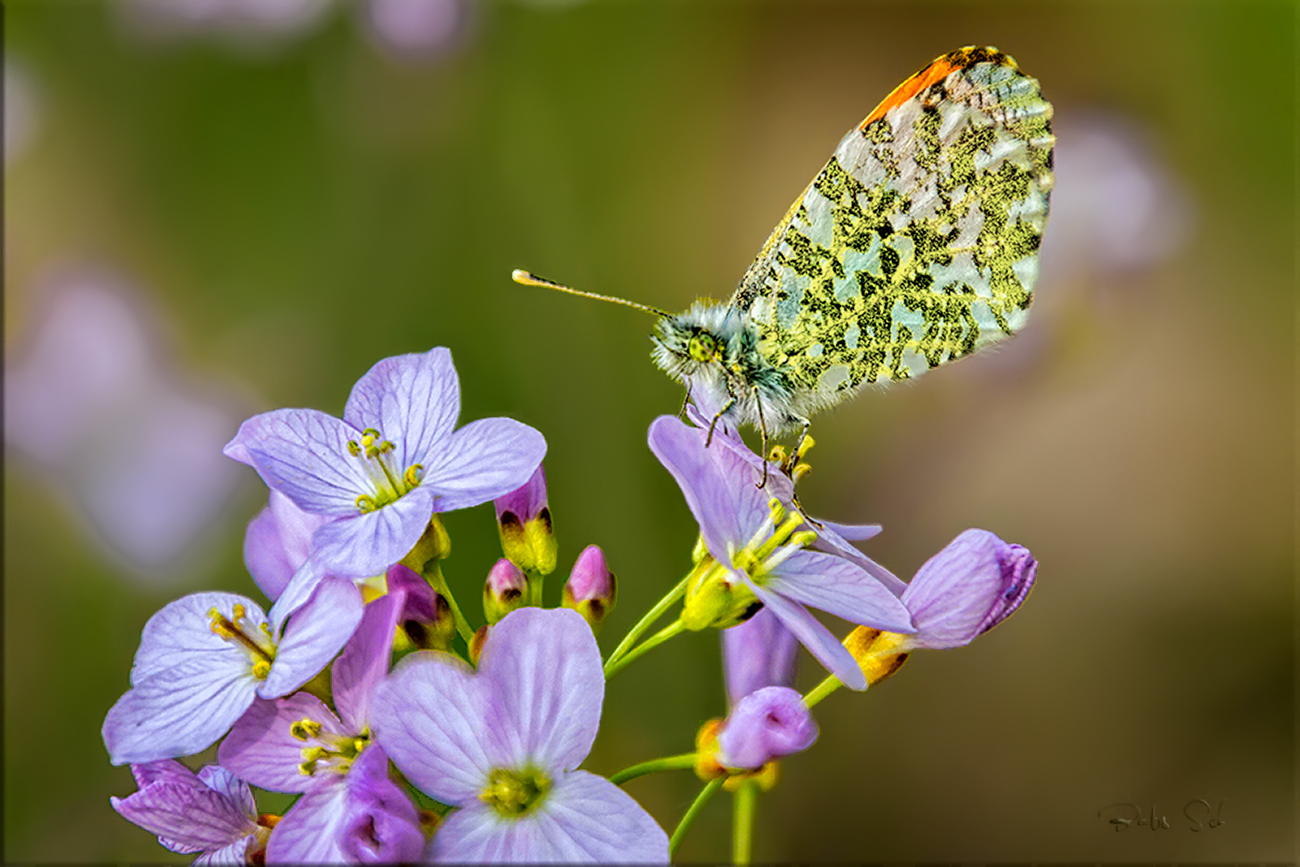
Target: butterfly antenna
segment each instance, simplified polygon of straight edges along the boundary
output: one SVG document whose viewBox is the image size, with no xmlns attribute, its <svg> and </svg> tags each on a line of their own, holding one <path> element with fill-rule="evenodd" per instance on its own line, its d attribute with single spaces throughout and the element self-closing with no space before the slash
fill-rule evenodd
<svg viewBox="0 0 1300 867">
<path fill-rule="evenodd" d="M 619 298 L 578 290 L 538 276 L 523 270 L 513 270 L 512 279 L 519 284 L 547 288 L 579 296 L 615 303 L 645 311 L 661 317 L 672 316 L 669 312 L 656 307 L 645 305 Z"/>
</svg>

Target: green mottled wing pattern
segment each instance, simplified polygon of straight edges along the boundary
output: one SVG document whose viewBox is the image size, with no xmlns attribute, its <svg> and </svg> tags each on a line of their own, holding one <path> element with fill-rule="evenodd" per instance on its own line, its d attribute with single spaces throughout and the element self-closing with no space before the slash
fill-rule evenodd
<svg viewBox="0 0 1300 867">
<path fill-rule="evenodd" d="M 1051 106 L 1039 94 L 1037 81 L 1022 74 L 1011 58 L 993 49 L 972 48 L 945 55 L 905 82 L 841 142 L 834 155 L 772 234 L 729 303 L 750 316 L 760 333 L 759 351 L 775 367 L 787 372 L 796 391 L 813 395 L 808 411 L 839 402 L 865 383 L 909 378 L 940 364 L 968 355 L 1017 331 L 1028 315 L 1052 183 Z"/>
</svg>

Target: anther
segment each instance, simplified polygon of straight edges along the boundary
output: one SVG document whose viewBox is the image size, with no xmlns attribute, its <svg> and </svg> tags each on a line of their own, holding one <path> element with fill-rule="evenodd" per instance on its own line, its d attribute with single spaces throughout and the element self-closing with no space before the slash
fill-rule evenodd
<svg viewBox="0 0 1300 867">
<path fill-rule="evenodd" d="M 409 489 L 419 486 L 422 477 L 424 468 L 422 464 L 416 463 L 407 468 L 404 474 L 403 479 Z"/>
<path fill-rule="evenodd" d="M 355 441 L 348 441 L 348 449 L 351 455 L 355 457 L 359 456 L 361 452 L 361 446 Z"/>
<path fill-rule="evenodd" d="M 363 494 L 356 498 L 355 503 L 358 509 L 363 513 L 368 513 L 373 511 L 378 507 L 373 497 Z"/>
<path fill-rule="evenodd" d="M 800 479 L 808 474 L 812 469 L 810 465 L 806 463 L 799 463 L 792 469 L 791 476 L 793 482 L 797 483 Z"/>
<path fill-rule="evenodd" d="M 294 738 L 304 741 L 317 737 L 323 728 L 319 722 L 306 718 L 302 719 L 291 724 L 290 733 Z"/>
<path fill-rule="evenodd" d="M 253 663 L 252 672 L 255 678 L 261 680 L 267 677 L 271 668 L 271 663 L 265 660 L 258 660 Z"/>
</svg>

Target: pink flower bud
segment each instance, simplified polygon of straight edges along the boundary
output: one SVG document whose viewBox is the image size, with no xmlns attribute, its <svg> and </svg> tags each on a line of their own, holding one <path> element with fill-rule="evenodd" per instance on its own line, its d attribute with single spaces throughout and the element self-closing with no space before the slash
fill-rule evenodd
<svg viewBox="0 0 1300 867">
<path fill-rule="evenodd" d="M 502 558 L 497 561 L 490 571 L 484 586 L 483 604 L 485 616 L 489 624 L 494 624 L 511 612 L 523 606 L 526 601 L 527 579 L 517 566 L 508 559 Z"/>
<path fill-rule="evenodd" d="M 540 464 L 525 485 L 493 501 L 497 515 L 503 553 L 523 571 L 545 575 L 555 569 L 557 550 L 547 498 L 546 482 L 543 468 Z"/>
<path fill-rule="evenodd" d="M 602 551 L 598 546 L 590 545 L 580 554 L 563 589 L 563 606 L 578 611 L 596 632 L 616 602 L 616 578 L 607 565 Z"/>
<path fill-rule="evenodd" d="M 818 728 L 800 694 L 789 687 L 770 686 L 760 689 L 743 698 L 732 710 L 718 735 L 719 759 L 724 766 L 733 769 L 756 769 L 774 759 L 802 751 L 813 744 L 818 736 Z"/>
</svg>

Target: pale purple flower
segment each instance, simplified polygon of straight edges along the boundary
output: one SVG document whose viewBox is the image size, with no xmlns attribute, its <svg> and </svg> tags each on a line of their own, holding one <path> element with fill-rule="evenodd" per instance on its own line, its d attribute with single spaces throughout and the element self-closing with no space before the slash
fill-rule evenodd
<svg viewBox="0 0 1300 867">
<path fill-rule="evenodd" d="M 380 574 L 407 554 L 420 538 L 433 514 L 480 504 L 520 487 L 533 473 L 547 450 L 540 432 L 505 417 L 480 420 L 455 430 L 460 403 L 458 382 L 448 349 L 436 348 L 427 353 L 398 356 L 380 361 L 354 386 L 341 420 L 313 409 L 287 409 L 264 413 L 247 420 L 224 450 L 229 457 L 254 467 L 269 486 L 289 497 L 301 509 L 330 519 L 312 535 L 313 558 L 330 574 L 357 577 Z"/>
<path fill-rule="evenodd" d="M 27 459 L 53 488 L 64 491 L 90 524 L 92 536 L 146 577 L 173 579 L 192 563 L 199 544 L 214 525 L 239 480 L 239 472 L 218 453 L 237 415 L 223 389 L 176 370 L 161 338 L 164 326 L 142 296 L 117 275 L 94 269 L 66 269 L 51 273 L 38 308 L 5 371 L 5 434 L 7 446 Z"/>
<path fill-rule="evenodd" d="M 964 645 L 1001 622 L 1020 606 L 1032 588 L 1035 579 L 1037 563 L 1028 550 L 1020 545 L 1006 543 L 989 531 L 968 528 L 923 565 L 903 593 L 902 600 L 910 612 L 917 632 L 902 639 L 900 649 L 945 649 Z"/>
<path fill-rule="evenodd" d="M 168 759 L 130 766 L 139 790 L 126 798 L 110 797 L 110 803 L 124 818 L 158 836 L 160 844 L 176 853 L 203 853 L 194 863 L 200 865 L 230 865 L 251 863 L 253 856 L 265 848 L 271 829 L 260 824 L 252 793 L 248 785 L 223 768 L 213 765 L 202 768 L 196 776 L 188 767 L 174 760 Z"/>
<path fill-rule="evenodd" d="M 473 9 L 468 0 L 369 0 L 361 8 L 365 14 L 367 28 L 374 42 L 388 55 L 400 60 L 417 61 L 430 59 L 446 53 L 461 42 L 467 31 Z"/>
<path fill-rule="evenodd" d="M 727 768 L 743 770 L 757 770 L 769 761 L 807 749 L 818 737 L 818 728 L 800 694 L 791 688 L 783 686 L 767 686 L 748 694 L 731 709 L 718 735 L 718 761 Z"/>
<path fill-rule="evenodd" d="M 166 605 L 146 623 L 131 673 L 131 687 L 109 711 L 101 731 L 113 764 L 136 763 L 197 753 L 223 736 L 257 698 L 275 698 L 292 692 L 314 677 L 346 643 L 363 615 L 360 594 L 351 581 L 330 576 L 319 581 L 309 599 L 291 615 L 276 606 L 270 620 L 250 598 L 228 593 L 197 593 Z"/>
<path fill-rule="evenodd" d="M 807 549 L 787 525 L 798 522 L 786 515 L 780 527 L 775 526 L 769 502 L 773 494 L 755 488 L 752 466 L 729 448 L 706 447 L 704 433 L 666 415 L 651 424 L 649 439 L 651 449 L 679 483 L 710 554 L 729 571 L 733 584 L 747 589 L 789 629 L 821 663 L 850 687 L 861 689 L 867 685 L 859 667 L 841 643 L 804 608 L 807 604 L 853 622 L 899 633 L 914 632 L 907 609 L 888 585 L 860 565 L 861 554 L 856 559 Z M 754 553 L 773 539 L 776 532 L 784 533 L 784 541 L 760 557 Z M 818 536 L 831 535 L 823 529 Z"/>
<path fill-rule="evenodd" d="M 776 686 L 793 687 L 796 670 L 798 642 L 796 638 L 769 609 L 764 608 L 745 621 L 735 626 L 722 630 L 724 669 L 729 705 L 733 706 L 749 694 L 765 687 Z"/>
<path fill-rule="evenodd" d="M 668 862 L 668 838 L 652 817 L 621 789 L 601 777 L 576 769 L 589 752 L 598 729 L 604 686 L 599 650 L 589 627 L 577 613 L 563 609 L 524 608 L 510 614 L 489 631 L 476 671 L 451 655 L 425 652 L 406 656 L 376 692 L 372 719 L 378 741 L 406 777 L 428 795 L 455 807 L 436 831 L 425 857 L 439 862 Z"/>
<path fill-rule="evenodd" d="M 405 593 L 399 589 L 367 605 L 360 624 L 332 668 L 332 691 L 337 715 L 316 697 L 304 692 L 276 700 L 258 699 L 238 721 L 217 752 L 222 765 L 253 784 L 269 790 L 304 794 L 277 825 L 268 847 L 268 860 L 291 863 L 356 862 L 408 862 L 418 859 L 424 845 L 417 811 L 407 795 L 388 776 L 388 758 L 370 738 L 369 719 L 374 689 L 387 672 L 394 632 L 405 605 Z"/>
</svg>

